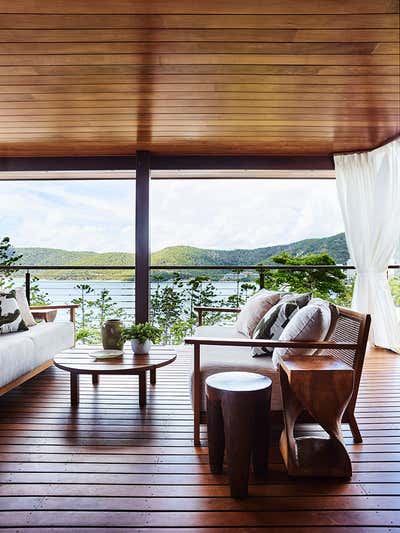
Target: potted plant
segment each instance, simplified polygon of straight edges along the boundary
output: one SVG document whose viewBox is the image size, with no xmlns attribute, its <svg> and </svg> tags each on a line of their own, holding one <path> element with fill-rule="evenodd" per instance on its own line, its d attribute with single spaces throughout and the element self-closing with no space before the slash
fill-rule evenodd
<svg viewBox="0 0 400 533">
<path fill-rule="evenodd" d="M 133 352 L 136 354 L 145 354 L 149 353 L 152 343 L 156 343 L 160 341 L 162 333 L 160 329 L 147 322 L 146 323 L 132 324 L 131 326 L 123 328 L 122 335 L 124 340 L 130 340 Z"/>
</svg>

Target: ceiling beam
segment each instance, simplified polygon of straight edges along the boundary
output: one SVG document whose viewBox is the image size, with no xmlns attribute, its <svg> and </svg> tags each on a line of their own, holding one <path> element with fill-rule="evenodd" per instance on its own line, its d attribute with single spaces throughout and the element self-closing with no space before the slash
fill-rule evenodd
<svg viewBox="0 0 400 533">
<path fill-rule="evenodd" d="M 205 156 L 201 155 L 193 156 L 169 156 L 151 155 L 151 168 L 155 170 L 189 170 L 193 169 L 204 170 L 233 170 L 237 169 L 260 170 L 334 170 L 334 165 L 332 156 L 295 156 L 287 157 L 265 156 Z M 16 157 L 0 158 L 0 172 L 37 171 L 89 171 L 122 170 L 136 169 L 136 156 L 100 156 L 95 157 Z"/>
</svg>

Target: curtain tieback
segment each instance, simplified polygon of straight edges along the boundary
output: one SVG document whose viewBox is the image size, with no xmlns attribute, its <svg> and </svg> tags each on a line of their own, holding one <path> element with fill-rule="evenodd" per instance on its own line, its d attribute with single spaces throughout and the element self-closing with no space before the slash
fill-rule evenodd
<svg viewBox="0 0 400 533">
<path fill-rule="evenodd" d="M 357 275 L 360 277 L 381 277 L 386 279 L 387 278 L 387 274 L 386 270 L 384 271 L 364 270 L 360 270 L 362 271 L 357 271 Z"/>
</svg>

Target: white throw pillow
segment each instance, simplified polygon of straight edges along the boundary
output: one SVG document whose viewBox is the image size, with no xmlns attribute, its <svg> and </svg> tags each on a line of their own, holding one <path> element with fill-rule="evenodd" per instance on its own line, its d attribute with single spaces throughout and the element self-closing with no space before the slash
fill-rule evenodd
<svg viewBox="0 0 400 533">
<path fill-rule="evenodd" d="M 317 341 L 323 341 L 330 337 L 336 323 L 338 315 L 338 311 L 334 305 L 320 298 L 314 298 L 305 306 L 298 311 L 290 320 L 280 335 L 279 340 L 284 341 L 292 340 Z M 273 353 L 272 360 L 275 368 L 278 368 L 279 358 L 288 355 L 313 355 L 318 349 L 275 348 Z"/>
<path fill-rule="evenodd" d="M 24 288 L 18 288 L 15 290 L 16 294 L 16 298 L 19 309 L 20 309 L 22 318 L 26 325 L 29 327 L 36 325 L 36 322 L 32 314 L 26 297 L 26 293 Z"/>
<path fill-rule="evenodd" d="M 254 330 L 261 319 L 269 309 L 275 305 L 280 299 L 282 293 L 261 289 L 261 290 L 247 300 L 247 301 L 243 308 L 238 315 L 238 317 L 235 325 L 237 332 L 244 334 L 247 337 L 251 338 Z"/>
</svg>

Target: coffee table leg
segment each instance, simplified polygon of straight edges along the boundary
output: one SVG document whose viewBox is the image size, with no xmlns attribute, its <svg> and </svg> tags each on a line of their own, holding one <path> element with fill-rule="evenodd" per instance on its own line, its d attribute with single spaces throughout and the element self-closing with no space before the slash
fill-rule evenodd
<svg viewBox="0 0 400 533">
<path fill-rule="evenodd" d="M 156 369 L 154 368 L 155 369 L 150 369 L 150 382 L 152 385 L 156 384 Z"/>
<path fill-rule="evenodd" d="M 74 407 L 78 406 L 79 402 L 79 374 L 71 372 L 70 375 L 70 392 L 71 406 Z"/>
<path fill-rule="evenodd" d="M 93 385 L 97 385 L 99 382 L 99 375 L 97 374 L 92 374 L 92 383 Z"/>
<path fill-rule="evenodd" d="M 146 405 L 146 372 L 142 372 L 140 373 L 139 374 L 139 403 L 140 407 L 142 407 Z"/>
</svg>

